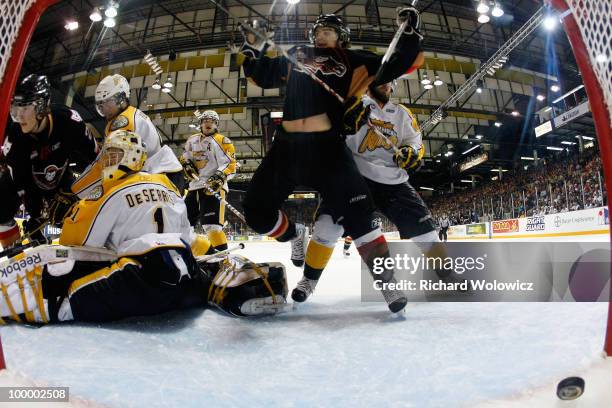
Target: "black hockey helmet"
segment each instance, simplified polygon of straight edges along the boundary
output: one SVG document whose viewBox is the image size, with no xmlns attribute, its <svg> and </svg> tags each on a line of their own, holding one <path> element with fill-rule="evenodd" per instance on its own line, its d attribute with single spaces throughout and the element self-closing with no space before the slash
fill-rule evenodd
<svg viewBox="0 0 612 408">
<path fill-rule="evenodd" d="M 317 28 L 324 27 L 329 27 L 335 29 L 338 35 L 338 43 L 340 47 L 344 48 L 348 47 L 350 40 L 350 30 L 348 26 L 346 26 L 343 20 L 339 15 L 333 14 L 321 14 L 317 19 L 309 31 L 309 39 L 312 44 L 316 43 L 315 42 L 315 32 Z"/>
<path fill-rule="evenodd" d="M 50 104 L 51 95 L 50 88 L 50 84 L 47 77 L 43 75 L 30 74 L 21 81 L 17 86 L 13 97 L 12 104 L 18 106 L 22 106 L 31 104 L 35 104 L 36 111 L 37 115 L 43 115 L 47 114 Z"/>
</svg>

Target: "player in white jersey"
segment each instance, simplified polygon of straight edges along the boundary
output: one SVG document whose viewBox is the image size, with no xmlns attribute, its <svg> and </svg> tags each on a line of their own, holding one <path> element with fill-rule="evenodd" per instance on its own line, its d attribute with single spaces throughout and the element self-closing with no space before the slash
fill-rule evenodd
<svg viewBox="0 0 612 408">
<path fill-rule="evenodd" d="M 206 186 L 219 193 L 220 197 L 225 198 L 228 191 L 227 181 L 233 177 L 236 171 L 235 150 L 231 140 L 218 132 L 219 116 L 214 110 L 206 110 L 199 116 L 201 132 L 188 138 L 184 148 L 184 152 L 180 158 L 186 173 L 191 179 L 189 186 L 189 191 L 185 199 L 190 223 L 194 226 L 200 222 L 215 250 L 227 250 L 227 239 L 222 229 L 225 221 L 225 205 L 207 190 Z"/>
<path fill-rule="evenodd" d="M 170 179 L 181 191 L 184 184 L 184 178 L 182 172 L 182 167 L 171 148 L 161 143 L 161 139 L 153 123 L 145 113 L 129 104 L 130 87 L 126 78 L 118 74 L 104 77 L 97 87 L 95 93 L 96 111 L 106 119 L 105 136 L 116 130 L 125 130 L 134 132 L 140 136 L 146 148 L 147 158 L 143 170 L 153 174 L 165 173 Z M 80 177 L 71 187 L 72 191 L 81 198 L 86 197 L 94 187 L 100 184 L 102 169 L 102 164 L 97 160 L 83 172 Z"/>
<path fill-rule="evenodd" d="M 349 110 L 348 115 L 364 119 L 369 116 L 370 125 L 363 120 L 356 133 L 348 135 L 346 141 L 359 170 L 368 185 L 377 209 L 393 222 L 399 230 L 401 239 L 411 239 L 428 251 L 432 246 L 431 242 L 439 242 L 434 222 L 426 205 L 416 191 L 408 182 L 409 174 L 419 168 L 424 152 L 421 133 L 417 121 L 407 107 L 390 102 L 389 98 L 393 90 L 394 83 L 387 83 L 374 87 L 370 86 L 362 101 Z M 292 298 L 298 302 L 303 302 L 313 291 L 322 273 L 330 258 L 337 240 L 343 235 L 344 229 L 336 214 L 325 206 L 324 200 L 317 212 L 313 235 L 307 249 L 305 260 L 304 275 L 292 293 Z M 385 140 L 371 128 L 374 127 L 389 139 Z M 395 152 L 389 142 L 399 148 L 399 153 Z"/>
<path fill-rule="evenodd" d="M 280 264 L 254 264 L 242 259 L 222 259 L 221 263 L 197 265 L 188 241 L 194 250 L 198 249 L 186 215 L 186 207 L 178 191 L 165 175 L 141 172 L 146 158 L 145 149 L 139 136 L 133 132 L 115 131 L 106 138 L 101 158 L 104 167 L 102 185 L 74 206 L 65 220 L 60 238 L 60 247 L 46 246 L 29 249 L 8 260 L 0 260 L 0 282 L 3 288 L 0 298 L 0 317 L 43 323 L 68 320 L 97 321 L 113 320 L 131 316 L 156 314 L 187 307 L 213 305 L 235 315 L 264 314 L 266 304 L 283 304 L 287 293 L 284 269 Z M 69 253 L 87 255 L 68 261 Z"/>
</svg>

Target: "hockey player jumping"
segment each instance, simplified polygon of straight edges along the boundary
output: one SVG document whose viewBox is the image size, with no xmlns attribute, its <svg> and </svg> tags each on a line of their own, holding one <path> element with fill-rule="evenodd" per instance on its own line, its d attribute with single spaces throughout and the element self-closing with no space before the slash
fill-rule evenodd
<svg viewBox="0 0 612 408">
<path fill-rule="evenodd" d="M 343 113 L 346 107 L 338 101 L 362 95 L 370 83 L 380 84 L 388 82 L 423 63 L 423 55 L 420 44 L 422 37 L 418 31 L 420 18 L 417 10 L 411 7 L 398 8 L 398 24 L 407 21 L 406 29 L 390 59 L 381 67 L 381 57 L 368 51 L 348 49 L 351 33 L 340 16 L 329 14 L 320 16 L 311 29 L 309 36 L 313 47 L 297 46 L 281 57 L 271 58 L 263 54 L 269 34 L 255 25 L 244 28 L 245 42 L 241 53 L 245 75 L 261 88 L 276 88 L 286 85 L 283 122 L 271 148 L 254 175 L 243 203 L 247 223 L 258 233 L 267 235 L 281 242 L 296 240 L 302 236 L 301 231 L 280 209 L 287 196 L 299 185 L 311 187 L 320 192 L 327 205 L 340 219 L 345 230 L 354 238 L 356 246 L 365 263 L 371 268 L 375 257 L 388 256 L 388 247 L 380 228 L 373 223 L 374 207 L 367 187 L 341 137 Z M 383 294 L 392 312 L 402 311 L 408 300 L 401 291 L 384 290 Z M 387 270 L 382 279 L 392 283 L 394 270 Z"/>
</svg>

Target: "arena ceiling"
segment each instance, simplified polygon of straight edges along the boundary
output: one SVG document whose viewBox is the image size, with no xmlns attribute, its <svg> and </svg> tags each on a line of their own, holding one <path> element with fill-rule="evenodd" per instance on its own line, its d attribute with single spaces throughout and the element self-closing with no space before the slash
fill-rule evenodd
<svg viewBox="0 0 612 408">
<path fill-rule="evenodd" d="M 47 10 L 34 33 L 22 72 L 38 72 L 48 74 L 60 95 L 82 110 L 86 119 L 100 125 L 100 118 L 94 113 L 92 96 L 61 79 L 81 73 L 91 76 L 130 61 L 141 60 L 147 51 L 166 59 L 207 49 L 223 49 L 242 42 L 236 28 L 241 19 L 265 17 L 276 30 L 276 42 L 283 44 L 306 43 L 309 26 L 321 12 L 343 14 L 350 27 L 353 45 L 384 50 L 395 30 L 394 16 L 396 6 L 405 4 L 401 1 L 359 0 L 339 2 L 302 0 L 296 7 L 289 7 L 285 0 L 275 2 L 239 0 L 218 1 L 223 7 L 216 6 L 214 1 L 194 0 L 153 1 L 149 0 L 118 1 L 119 9 L 116 26 L 111 28 L 89 21 L 89 15 L 95 7 L 105 7 L 109 1 L 89 0 L 61 1 Z M 416 84 L 424 73 L 447 74 L 449 79 L 435 98 L 407 81 L 399 99 L 424 119 L 460 85 L 455 79 L 453 64 L 438 64 L 450 55 L 456 61 L 485 61 L 517 31 L 543 4 L 538 0 L 500 0 L 506 14 L 487 25 L 477 23 L 476 1 L 470 0 L 420 0 L 417 5 L 423 15 L 424 49 L 428 52 L 429 70 L 417 73 Z M 512 166 L 517 156 L 537 150 L 546 152 L 546 142 L 524 137 L 524 128 L 533 126 L 535 114 L 542 106 L 533 106 L 534 93 L 515 91 L 514 87 L 505 91 L 491 90 L 489 98 L 478 103 L 470 99 L 457 106 L 443 122 L 426 135 L 429 159 L 421 178 L 439 179 L 443 184 L 455 159 L 436 156 L 447 151 L 450 144 L 458 153 L 477 143 L 483 144 L 490 153 L 490 160 L 471 171 L 489 176 L 492 168 Z M 580 78 L 568 43 L 562 30 L 550 36 L 538 29 L 511 52 L 509 66 L 513 70 L 538 79 L 538 86 L 546 87 L 554 77 L 566 91 L 580 84 Z M 189 132 L 186 122 L 168 123 L 166 116 L 191 111 L 199 104 L 185 93 L 172 92 L 170 103 L 146 105 L 146 97 L 137 97 L 141 108 L 153 117 L 164 116 L 157 126 L 167 141 L 179 146 Z M 240 140 L 239 155 L 246 165 L 241 169 L 247 176 L 256 167 L 263 153 L 260 130 L 255 124 L 256 118 L 227 120 L 236 131 L 233 139 Z M 225 94 L 212 105 L 217 108 L 243 108 L 252 113 L 280 107 L 281 96 L 243 97 L 237 89 L 234 95 L 210 79 L 212 83 Z M 588 115 L 565 129 L 569 139 L 577 132 L 592 136 L 592 121 Z M 67 20 L 79 20 L 79 28 L 73 31 L 65 30 Z M 497 119 L 505 123 L 501 129 L 492 126 Z M 555 58 L 554 73 L 551 73 L 551 49 Z M 510 116 L 511 109 L 522 113 L 518 119 Z M 497 79 L 510 79 L 500 74 Z"/>
</svg>

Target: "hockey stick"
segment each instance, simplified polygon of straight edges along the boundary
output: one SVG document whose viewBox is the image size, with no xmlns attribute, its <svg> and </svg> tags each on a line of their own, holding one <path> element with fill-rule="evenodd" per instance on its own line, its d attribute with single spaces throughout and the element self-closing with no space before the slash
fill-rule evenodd
<svg viewBox="0 0 612 408">
<path fill-rule="evenodd" d="M 245 244 L 244 243 L 239 243 L 236 247 L 225 249 L 227 250 L 220 251 L 213 254 L 200 256 L 195 258 L 197 262 L 204 262 L 209 260 L 220 256 L 224 256 L 232 252 L 245 248 Z"/>
<path fill-rule="evenodd" d="M 203 184 L 204 188 L 213 195 L 223 204 L 225 204 L 228 209 L 237 216 L 240 220 L 246 224 L 248 224 L 247 223 L 243 215 L 234 207 L 226 200 L 209 186 L 207 184 Z"/>
</svg>

